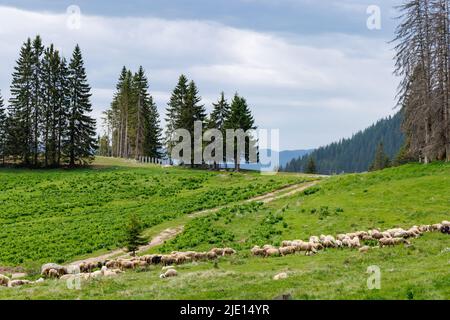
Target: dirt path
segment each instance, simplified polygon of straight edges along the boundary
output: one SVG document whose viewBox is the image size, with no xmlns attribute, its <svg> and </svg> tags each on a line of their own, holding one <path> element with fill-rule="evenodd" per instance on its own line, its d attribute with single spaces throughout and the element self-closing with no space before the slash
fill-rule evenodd
<svg viewBox="0 0 450 320">
<path fill-rule="evenodd" d="M 318 184 L 320 180 L 317 180 L 302 184 L 298 184 L 282 188 L 266 194 L 242 201 L 242 203 L 246 203 L 256 201 L 267 203 L 302 192 L 308 188 Z M 184 225 L 178 225 L 180 226 L 165 229 L 153 238 L 149 244 L 139 247 L 138 253 L 146 251 L 154 247 L 162 244 L 166 241 L 175 237 L 184 230 Z M 95 263 L 118 257 L 129 257 L 129 256 L 124 249 L 118 249 L 102 255 L 101 255 L 76 261 L 70 263 L 68 266 L 78 265 L 83 262 Z M 219 207 L 205 210 L 190 214 L 189 215 L 190 218 L 194 218 L 200 216 L 215 212 L 230 205 L 226 205 Z"/>
</svg>

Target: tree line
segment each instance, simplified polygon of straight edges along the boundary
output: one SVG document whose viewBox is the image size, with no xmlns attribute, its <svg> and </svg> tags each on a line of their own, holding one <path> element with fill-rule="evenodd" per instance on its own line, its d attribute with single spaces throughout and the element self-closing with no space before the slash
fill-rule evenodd
<svg viewBox="0 0 450 320">
<path fill-rule="evenodd" d="M 107 131 L 100 139 L 100 155 L 127 158 L 137 158 L 140 156 L 147 156 L 156 158 L 160 158 L 162 154 L 161 131 L 159 120 L 159 116 L 156 105 L 148 91 L 149 84 L 142 65 L 135 74 L 125 67 L 122 68 L 116 88 L 116 92 L 113 98 L 110 109 L 105 112 L 105 120 Z"/>
<path fill-rule="evenodd" d="M 68 165 L 72 166 L 89 163 L 92 159 L 96 148 L 95 131 L 96 121 L 89 115 L 92 110 L 90 99 L 91 95 L 80 47 L 76 45 L 69 63 L 52 44 L 45 48 L 39 35 L 32 40 L 29 38 L 23 43 L 13 72 L 8 107 L 0 95 L 0 154 L 3 164 L 15 164 L 33 167 L 55 167 L 63 165 Z"/>
<path fill-rule="evenodd" d="M 403 109 L 404 118 L 402 129 L 406 137 L 406 143 L 404 152 L 406 156 L 426 163 L 437 160 L 450 160 L 450 66 L 449 62 L 450 52 L 450 37 L 449 0 L 409 0 L 399 7 L 401 14 L 394 41 L 396 53 L 395 58 L 396 65 L 395 74 L 400 76 L 402 80 L 398 89 L 398 104 Z"/>
<path fill-rule="evenodd" d="M 343 139 L 339 141 L 317 149 L 309 154 L 293 160 L 286 164 L 282 171 L 329 174 L 339 174 L 345 172 L 361 172 L 366 171 L 371 168 L 379 168 L 378 162 L 374 167 L 374 159 L 378 158 L 381 152 L 392 161 L 396 161 L 396 156 L 404 143 L 404 136 L 401 131 L 401 124 L 403 120 L 402 112 L 399 112 L 393 116 L 380 120 L 368 128 L 357 133 L 348 139 Z"/>
<path fill-rule="evenodd" d="M 236 93 L 230 104 L 222 91 L 216 103 L 213 103 L 212 112 L 208 115 L 196 84 L 193 80 L 189 80 L 184 74 L 180 76 L 168 102 L 165 115 L 166 129 L 163 137 L 157 109 L 152 97 L 148 91 L 148 81 L 142 66 L 134 75 L 124 67 L 121 72 L 117 86 L 117 92 L 112 102 L 109 110 L 105 112 L 105 119 L 108 130 L 101 139 L 100 149 L 105 151 L 107 155 L 118 157 L 137 159 L 141 156 L 160 157 L 168 157 L 170 161 L 177 160 L 171 158 L 173 148 L 179 142 L 172 137 L 177 129 L 185 129 L 191 136 L 190 145 L 194 149 L 194 125 L 197 120 L 202 124 L 203 132 L 209 129 L 218 129 L 224 137 L 227 129 L 256 129 L 255 122 L 246 100 Z M 238 154 L 236 148 L 234 154 L 234 162 L 238 164 L 237 158 L 243 157 L 248 160 L 250 145 L 255 142 L 247 140 L 247 146 L 243 154 Z M 216 168 L 227 162 L 224 154 L 222 161 L 210 165 Z M 190 164 L 194 167 L 194 155 L 192 151 Z M 103 143 L 109 147 L 102 147 Z"/>
</svg>

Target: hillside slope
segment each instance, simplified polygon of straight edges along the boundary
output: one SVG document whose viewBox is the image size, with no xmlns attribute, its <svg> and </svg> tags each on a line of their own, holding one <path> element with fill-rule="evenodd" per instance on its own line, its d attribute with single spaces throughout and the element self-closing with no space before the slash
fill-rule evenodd
<svg viewBox="0 0 450 320">
<path fill-rule="evenodd" d="M 376 148 L 380 142 L 383 142 L 385 150 L 389 157 L 392 158 L 396 155 L 403 143 L 404 138 L 400 128 L 402 120 L 401 112 L 396 115 L 380 120 L 368 128 L 357 133 L 348 139 L 344 139 L 326 146 L 318 148 L 308 155 L 300 157 L 289 162 L 282 170 L 292 172 L 303 172 L 310 155 L 314 158 L 319 173 L 326 174 L 335 174 L 367 171 L 374 157 Z"/>
<path fill-rule="evenodd" d="M 13 266 L 31 263 L 44 263 L 50 261 L 62 263 L 81 255 L 88 255 L 97 251 L 108 251 L 123 246 L 125 226 L 131 213 L 136 214 L 142 221 L 145 228 L 155 227 L 164 222 L 198 211 L 250 198 L 306 179 L 295 175 L 262 176 L 256 173 L 215 172 L 177 168 L 165 168 L 149 165 L 140 165 L 114 159 L 100 159 L 95 167 L 72 170 L 42 170 L 0 169 L 0 225 L 0 266 Z"/>
<path fill-rule="evenodd" d="M 448 191 L 450 187 L 450 164 L 436 163 L 429 165 L 412 164 L 371 173 L 336 176 L 327 179 L 307 192 L 286 197 L 267 204 L 251 203 L 221 210 L 210 215 L 192 219 L 181 234 L 157 248 L 152 248 L 152 252 L 169 252 L 173 250 L 207 250 L 217 246 L 230 246 L 238 250 L 238 254 L 230 257 L 221 257 L 216 263 L 212 261 L 189 263 L 177 267 L 179 277 L 160 280 L 161 266 L 150 266 L 138 272 L 130 271 L 114 279 L 104 279 L 83 283 L 82 290 L 68 290 L 64 281 L 47 281 L 42 284 L 14 289 L 0 288 L 0 298 L 61 299 L 272 299 L 283 294 L 289 295 L 294 299 L 450 299 L 450 275 L 448 271 L 450 236 L 440 233 L 427 233 L 416 239 L 411 239 L 411 245 L 377 248 L 374 243 L 366 243 L 372 247 L 366 254 L 354 249 L 326 249 L 312 256 L 298 254 L 281 257 L 264 258 L 251 256 L 249 249 L 256 244 L 268 244 L 279 245 L 281 240 L 308 239 L 310 235 L 331 234 L 376 228 L 384 229 L 434 223 L 450 219 Z M 367 286 L 368 275 L 367 270 L 371 266 L 377 266 L 381 272 L 381 289 L 369 290 Z M 276 281 L 271 278 L 281 272 L 286 272 L 289 278 Z"/>
</svg>

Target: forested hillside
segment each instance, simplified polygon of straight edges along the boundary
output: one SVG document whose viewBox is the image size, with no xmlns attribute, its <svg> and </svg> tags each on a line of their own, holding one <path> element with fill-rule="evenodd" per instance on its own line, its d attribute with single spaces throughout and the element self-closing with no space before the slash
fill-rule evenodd
<svg viewBox="0 0 450 320">
<path fill-rule="evenodd" d="M 390 158 L 393 158 L 399 150 L 405 140 L 401 131 L 402 116 L 400 112 L 395 115 L 381 120 L 364 130 L 357 133 L 348 139 L 344 139 L 326 146 L 318 148 L 310 154 L 290 161 L 283 169 L 283 171 L 296 172 L 303 172 L 308 162 L 310 156 L 315 160 L 317 173 L 328 174 L 347 172 L 362 172 L 367 170 L 373 160 L 377 146 L 382 141 L 385 151 Z"/>
</svg>

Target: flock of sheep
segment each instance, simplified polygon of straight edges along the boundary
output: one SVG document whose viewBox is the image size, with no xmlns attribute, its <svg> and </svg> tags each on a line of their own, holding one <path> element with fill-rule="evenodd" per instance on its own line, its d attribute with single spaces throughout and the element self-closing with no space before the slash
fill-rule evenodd
<svg viewBox="0 0 450 320">
<path fill-rule="evenodd" d="M 51 263 L 43 265 L 40 272 L 43 277 L 35 281 L 23 280 L 13 280 L 0 274 L 0 286 L 15 287 L 43 282 L 45 278 L 54 278 L 65 280 L 75 277 L 85 280 L 107 277 L 112 277 L 122 273 L 127 270 L 154 265 L 162 265 L 162 273 L 159 278 L 164 278 L 177 276 L 177 272 L 173 266 L 196 261 L 214 260 L 220 256 L 227 256 L 237 254 L 233 248 L 214 248 L 207 252 L 197 252 L 193 251 L 181 252 L 174 252 L 164 255 L 154 254 L 135 257 L 128 259 L 121 258 L 97 262 L 83 262 L 76 266 L 66 267 Z M 276 256 L 283 256 L 303 252 L 307 255 L 315 254 L 320 250 L 326 248 L 358 248 L 360 252 L 367 252 L 371 247 L 361 245 L 361 241 L 371 240 L 377 241 L 380 247 L 402 244 L 409 244 L 408 238 L 416 238 L 427 232 L 439 231 L 450 235 L 450 221 L 442 221 L 441 223 L 430 225 L 413 226 L 407 230 L 400 228 L 395 228 L 382 231 L 376 229 L 343 234 L 339 234 L 335 237 L 329 235 L 311 236 L 308 241 L 299 240 L 287 241 L 282 241 L 281 247 L 275 247 L 271 245 L 266 245 L 262 247 L 256 246 L 251 249 L 252 255 L 265 257 Z"/>
<path fill-rule="evenodd" d="M 78 265 L 68 267 L 59 265 L 52 263 L 44 264 L 41 268 L 41 275 L 44 277 L 36 281 L 20 280 L 12 280 L 3 275 L 0 275 L 0 286 L 13 287 L 30 284 L 43 282 L 45 278 L 54 278 L 62 280 L 66 280 L 77 277 L 83 280 L 95 279 L 103 277 L 113 277 L 127 270 L 145 267 L 152 265 L 163 265 L 163 272 L 159 278 L 175 277 L 177 273 L 173 266 L 195 261 L 215 260 L 218 256 L 228 256 L 237 253 L 233 248 L 214 248 L 207 252 L 197 252 L 193 251 L 181 252 L 173 252 L 170 254 L 162 255 L 156 254 L 133 257 L 129 259 L 120 258 L 113 260 L 109 260 L 97 262 L 83 262 Z"/>
<path fill-rule="evenodd" d="M 335 237 L 329 235 L 311 236 L 308 241 L 299 240 L 287 241 L 282 241 L 281 247 L 275 247 L 271 245 L 255 246 L 251 249 L 251 253 L 255 256 L 271 257 L 272 256 L 283 256 L 293 254 L 297 252 L 305 252 L 305 255 L 315 254 L 320 250 L 326 248 L 358 248 L 360 252 L 366 252 L 371 248 L 368 246 L 362 246 L 360 241 L 377 241 L 380 247 L 389 246 L 393 246 L 399 244 L 410 244 L 407 238 L 415 238 L 420 236 L 425 232 L 439 231 L 443 233 L 450 234 L 450 221 L 441 221 L 443 222 L 431 225 L 414 226 L 406 230 L 399 228 L 395 228 L 382 231 L 376 229 L 365 231 L 360 231 L 343 234 L 339 234 Z"/>
</svg>

